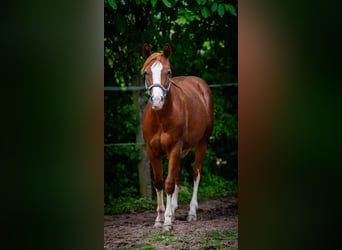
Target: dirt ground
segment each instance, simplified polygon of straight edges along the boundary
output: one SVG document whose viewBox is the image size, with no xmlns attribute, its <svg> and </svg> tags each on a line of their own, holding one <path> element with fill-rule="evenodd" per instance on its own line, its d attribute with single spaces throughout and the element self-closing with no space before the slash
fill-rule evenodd
<svg viewBox="0 0 342 250">
<path fill-rule="evenodd" d="M 189 204 L 180 204 L 175 213 L 175 220 L 172 231 L 163 233 L 161 228 L 153 228 L 155 217 L 156 219 L 156 211 L 152 210 L 108 216 L 104 216 L 104 249 L 185 249 L 203 249 L 207 250 L 224 249 L 238 249 L 238 200 L 235 196 L 221 199 L 202 201 L 199 202 L 199 207 L 197 211 L 197 221 L 187 222 L 186 218 L 189 208 Z"/>
</svg>

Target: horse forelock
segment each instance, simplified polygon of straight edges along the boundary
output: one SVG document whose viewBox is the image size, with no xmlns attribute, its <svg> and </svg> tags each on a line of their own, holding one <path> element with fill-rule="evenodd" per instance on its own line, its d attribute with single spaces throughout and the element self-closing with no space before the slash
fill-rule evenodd
<svg viewBox="0 0 342 250">
<path fill-rule="evenodd" d="M 158 52 L 151 54 L 146 60 L 141 70 L 141 74 L 143 74 L 146 69 L 151 63 L 151 62 L 156 60 L 157 61 L 162 61 L 160 60 L 164 57 L 163 53 L 156 53 Z"/>
</svg>

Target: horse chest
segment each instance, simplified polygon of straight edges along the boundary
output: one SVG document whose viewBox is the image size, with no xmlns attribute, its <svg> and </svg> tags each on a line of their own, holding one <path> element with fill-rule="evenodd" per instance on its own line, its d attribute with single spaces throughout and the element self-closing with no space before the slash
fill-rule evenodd
<svg viewBox="0 0 342 250">
<path fill-rule="evenodd" d="M 170 147 L 173 143 L 172 137 L 167 133 L 158 133 L 152 137 L 151 144 L 153 150 L 156 151 L 162 151 L 163 153 L 167 153 Z"/>
</svg>

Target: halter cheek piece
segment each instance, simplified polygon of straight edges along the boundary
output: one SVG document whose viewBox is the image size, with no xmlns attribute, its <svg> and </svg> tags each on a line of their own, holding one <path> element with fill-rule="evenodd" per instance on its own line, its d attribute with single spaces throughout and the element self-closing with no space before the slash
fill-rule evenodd
<svg viewBox="0 0 342 250">
<path fill-rule="evenodd" d="M 154 88 L 154 87 L 158 87 L 162 89 L 163 93 L 163 97 L 165 97 L 169 90 L 171 86 L 171 83 L 169 77 L 171 73 L 170 72 L 166 75 L 168 76 L 167 79 L 167 84 L 166 88 L 159 83 L 155 83 L 150 86 L 148 86 L 147 81 L 147 74 L 146 71 L 144 75 L 145 81 L 144 80 L 145 84 L 145 87 L 148 92 L 148 93 L 151 97 L 152 99 L 151 93 L 150 95 L 150 90 Z"/>
</svg>

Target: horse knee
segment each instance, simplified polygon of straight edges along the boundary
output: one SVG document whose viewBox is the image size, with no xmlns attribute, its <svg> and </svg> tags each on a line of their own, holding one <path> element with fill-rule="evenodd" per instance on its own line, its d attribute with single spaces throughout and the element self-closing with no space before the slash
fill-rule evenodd
<svg viewBox="0 0 342 250">
<path fill-rule="evenodd" d="M 161 190 L 163 189 L 163 180 L 159 180 L 161 181 L 155 181 L 155 185 L 156 189 Z"/>
<path fill-rule="evenodd" d="M 175 183 L 167 180 L 165 183 L 165 189 L 167 194 L 173 194 L 175 187 Z"/>
</svg>

